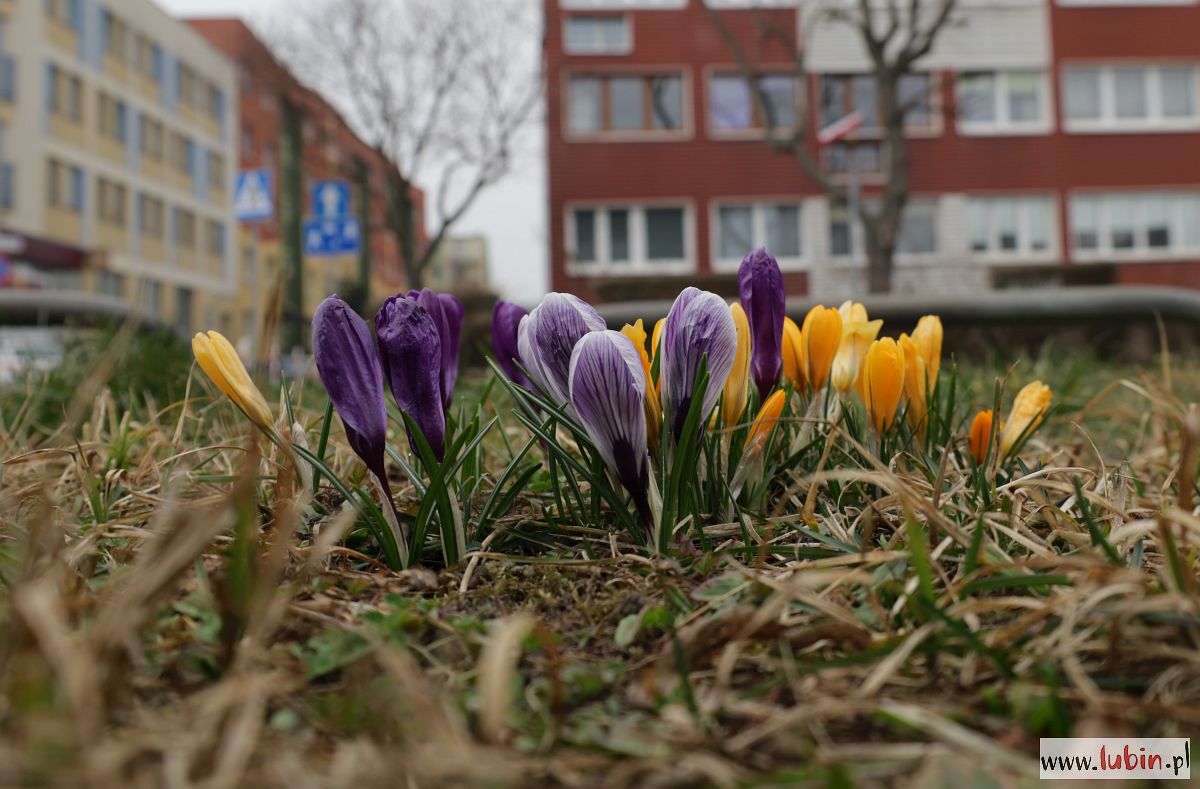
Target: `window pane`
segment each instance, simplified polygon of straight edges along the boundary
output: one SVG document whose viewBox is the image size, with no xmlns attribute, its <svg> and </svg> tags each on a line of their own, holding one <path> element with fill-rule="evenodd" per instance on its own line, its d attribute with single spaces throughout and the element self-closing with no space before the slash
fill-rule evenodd
<svg viewBox="0 0 1200 789">
<path fill-rule="evenodd" d="M 592 18 L 580 17 L 568 17 L 566 25 L 566 51 L 573 53 L 593 52 L 595 27 L 596 20 Z"/>
<path fill-rule="evenodd" d="M 613 262 L 626 262 L 630 260 L 629 239 L 629 213 L 627 209 L 608 209 L 609 235 L 609 259 Z"/>
<path fill-rule="evenodd" d="M 1200 195 L 1194 195 L 1180 198 L 1181 206 L 1184 220 L 1182 224 L 1182 242 L 1185 247 L 1191 249 L 1200 249 Z"/>
<path fill-rule="evenodd" d="M 1193 116 L 1195 112 L 1195 87 L 1194 78 L 1195 70 L 1191 67 L 1163 67 L 1160 72 L 1163 112 L 1164 116 L 1171 118 L 1184 118 Z"/>
<path fill-rule="evenodd" d="M 608 80 L 610 107 L 610 127 L 615 130 L 640 130 L 645 128 L 643 112 L 643 79 L 639 77 L 615 77 Z"/>
<path fill-rule="evenodd" d="M 685 257 L 684 250 L 683 208 L 653 208 L 646 210 L 647 256 L 649 260 L 680 260 Z"/>
<path fill-rule="evenodd" d="M 628 49 L 625 20 L 623 17 L 602 17 L 570 16 L 566 23 L 566 49 L 567 53 L 588 54 L 621 53 Z"/>
<path fill-rule="evenodd" d="M 1099 238 L 1099 207 L 1097 198 L 1074 198 L 1070 205 L 1070 216 L 1073 245 L 1078 249 L 1097 249 Z"/>
<path fill-rule="evenodd" d="M 750 252 L 753 246 L 753 211 L 751 205 L 730 205 L 718 207 L 719 257 L 725 260 L 741 259 Z"/>
<path fill-rule="evenodd" d="M 575 232 L 574 257 L 576 261 L 585 262 L 594 262 L 596 258 L 595 212 L 591 209 L 578 209 L 574 212 L 574 224 Z"/>
<path fill-rule="evenodd" d="M 975 252 L 986 252 L 990 246 L 989 223 L 989 203 L 982 200 L 971 200 L 968 207 L 968 214 L 971 249 Z"/>
<path fill-rule="evenodd" d="M 584 132 L 600 130 L 601 124 L 601 80 L 593 77 L 575 77 L 570 80 L 568 104 L 568 126 L 571 131 Z"/>
<path fill-rule="evenodd" d="M 862 129 L 878 129 L 877 108 L 878 110 L 876 83 L 873 76 L 860 75 L 853 78 L 853 99 L 854 109 L 863 116 Z"/>
<path fill-rule="evenodd" d="M 834 256 L 846 256 L 852 254 L 852 239 L 851 226 L 847 217 L 846 209 L 836 209 L 831 213 L 830 232 L 830 253 Z"/>
<path fill-rule="evenodd" d="M 1132 249 L 1135 245 L 1135 224 L 1134 220 L 1135 204 L 1131 198 L 1121 197 L 1107 200 L 1109 224 L 1113 249 Z"/>
<path fill-rule="evenodd" d="M 682 78 L 675 76 L 654 77 L 651 81 L 651 89 L 653 120 L 653 129 L 677 129 L 682 128 Z"/>
<path fill-rule="evenodd" d="M 749 87 L 742 77 L 734 75 L 716 75 L 710 81 L 710 121 L 714 129 L 725 130 L 747 129 L 751 127 L 752 119 L 752 99 Z"/>
<path fill-rule="evenodd" d="M 1099 119 L 1101 111 L 1100 88 L 1100 75 L 1097 69 L 1066 69 L 1064 82 L 1066 95 L 1065 100 L 1067 117 L 1074 119 Z"/>
<path fill-rule="evenodd" d="M 764 206 L 768 250 L 777 257 L 797 258 L 801 256 L 800 206 L 793 204 L 775 204 Z"/>
<path fill-rule="evenodd" d="M 990 123 L 996 121 L 995 75 L 991 73 L 964 74 L 959 83 L 959 100 L 962 117 L 965 122 Z"/>
<path fill-rule="evenodd" d="M 770 117 L 764 120 L 763 126 L 790 128 L 794 127 L 796 122 L 795 103 L 796 93 L 794 79 L 790 76 L 774 75 L 760 78 L 758 83 Z"/>
<path fill-rule="evenodd" d="M 1169 248 L 1171 244 L 1171 226 L 1169 204 L 1166 198 L 1161 196 L 1153 196 L 1142 201 L 1143 219 L 1147 234 L 1147 243 L 1150 248 Z"/>
<path fill-rule="evenodd" d="M 993 204 L 993 219 L 998 249 L 1005 251 L 1016 251 L 1018 247 L 1018 233 L 1017 210 L 1016 201 L 1009 199 L 998 199 Z"/>
<path fill-rule="evenodd" d="M 605 52 L 625 52 L 629 47 L 627 17 L 611 17 L 602 20 L 600 31 L 601 50 Z"/>
<path fill-rule="evenodd" d="M 898 252 L 910 254 L 928 254 L 936 251 L 936 224 L 935 220 L 936 206 L 928 203 L 912 203 L 906 209 L 902 220 L 898 245 Z"/>
<path fill-rule="evenodd" d="M 845 94 L 846 86 L 846 78 L 834 76 L 826 76 L 821 79 L 821 111 L 822 127 L 842 118 L 847 114 Z"/>
<path fill-rule="evenodd" d="M 905 117 L 906 124 L 914 126 L 929 126 L 931 121 L 930 100 L 930 87 L 928 75 L 918 74 L 901 76 L 898 85 L 898 98 L 902 105 L 909 107 Z"/>
<path fill-rule="evenodd" d="M 1026 207 L 1029 230 L 1029 247 L 1031 251 L 1044 251 L 1049 248 L 1050 222 L 1051 207 L 1049 201 L 1044 199 L 1033 199 L 1026 202 Z"/>
<path fill-rule="evenodd" d="M 1147 111 L 1145 89 L 1145 70 L 1141 68 L 1118 68 L 1113 71 L 1116 99 L 1116 117 L 1126 119 L 1138 119 L 1146 117 Z"/>
<path fill-rule="evenodd" d="M 1029 122 L 1041 120 L 1041 78 L 1037 72 L 1015 72 L 1007 75 L 1008 99 L 1008 108 L 1009 120 L 1013 122 Z"/>
</svg>

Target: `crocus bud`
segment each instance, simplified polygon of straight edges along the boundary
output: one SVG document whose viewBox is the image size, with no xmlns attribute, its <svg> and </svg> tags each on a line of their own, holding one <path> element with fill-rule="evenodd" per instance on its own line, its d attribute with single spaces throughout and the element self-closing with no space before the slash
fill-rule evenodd
<svg viewBox="0 0 1200 789">
<path fill-rule="evenodd" d="M 273 432 L 273 419 L 270 409 L 261 392 L 253 382 L 235 349 L 223 335 L 215 331 L 197 333 L 192 340 L 193 353 L 200 367 L 214 384 L 258 427 L 267 432 Z"/>
<path fill-rule="evenodd" d="M 929 376 L 924 357 L 916 340 L 903 332 L 899 337 L 898 344 L 905 359 L 904 388 L 907 401 L 906 416 L 909 423 L 919 434 L 923 433 L 928 409 Z"/>
<path fill-rule="evenodd" d="M 782 369 L 781 349 L 786 297 L 781 271 L 775 258 L 760 247 L 745 257 L 739 268 L 738 279 L 740 301 L 747 317 L 753 338 L 752 343 L 751 375 L 758 389 L 760 399 L 765 401 L 769 393 L 778 384 Z"/>
<path fill-rule="evenodd" d="M 648 491 L 649 479 L 649 462 L 644 404 L 647 386 L 643 363 L 637 350 L 627 336 L 615 331 L 585 332 L 575 346 L 569 362 L 568 384 L 570 400 L 580 422 L 608 467 L 633 499 L 641 520 L 649 533 L 653 527 Z"/>
<path fill-rule="evenodd" d="M 751 356 L 751 333 L 746 314 L 741 304 L 735 303 L 729 308 L 735 326 L 737 341 L 733 365 L 724 385 L 721 417 L 727 426 L 736 425 L 744 412 L 747 403 L 749 384 L 749 372 Z"/>
<path fill-rule="evenodd" d="M 568 378 L 571 355 L 576 344 L 585 333 L 605 330 L 605 322 L 592 307 L 574 295 L 550 292 L 534 310 L 521 320 L 518 332 L 518 344 L 520 359 L 530 376 L 555 406 L 569 404 Z"/>
<path fill-rule="evenodd" d="M 760 453 L 777 425 L 786 402 L 786 391 L 778 390 L 771 395 L 761 407 L 747 435 L 745 452 L 755 451 Z"/>
<path fill-rule="evenodd" d="M 509 379 L 520 386 L 528 388 L 530 384 L 528 378 L 519 366 L 518 331 L 521 320 L 528 312 L 522 306 L 503 300 L 497 300 L 493 311 L 491 340 L 493 352 L 499 367 Z"/>
<path fill-rule="evenodd" d="M 642 320 L 638 319 L 634 324 L 626 324 L 619 332 L 631 341 L 638 353 L 642 364 L 644 377 L 647 384 L 645 388 L 645 409 L 648 441 L 652 447 L 657 447 L 662 421 L 661 406 L 656 388 L 651 381 L 651 362 L 646 350 L 647 335 Z"/>
<path fill-rule="evenodd" d="M 801 353 L 805 375 L 809 385 L 814 392 L 821 391 L 829 377 L 833 361 L 841 341 L 842 321 L 839 310 L 818 305 L 812 308 L 806 316 L 801 329 Z"/>
<path fill-rule="evenodd" d="M 366 322 L 344 301 L 335 295 L 321 302 L 312 318 L 312 348 L 317 371 L 332 403 L 342 420 L 349 446 L 378 478 L 386 480 L 385 459 L 387 418 L 380 358 L 376 343 Z"/>
<path fill-rule="evenodd" d="M 441 391 L 440 365 L 443 357 L 439 332 L 430 313 L 415 299 L 394 296 L 387 300 L 376 316 L 376 332 L 383 375 L 390 387 L 398 407 L 412 418 L 419 428 L 439 461 L 444 458 L 445 417 Z"/>
<path fill-rule="evenodd" d="M 807 381 L 804 369 L 804 360 L 801 347 L 802 343 L 802 334 L 800 329 L 790 317 L 785 317 L 784 324 L 782 350 L 782 364 L 784 377 L 798 390 L 803 389 Z"/>
<path fill-rule="evenodd" d="M 457 379 L 459 363 L 461 336 L 464 319 L 464 307 L 457 298 L 449 294 L 440 294 L 426 288 L 420 291 L 410 291 L 406 296 L 421 305 L 430 315 L 437 330 L 440 340 L 439 387 L 444 408 L 448 408 L 451 402 Z"/>
<path fill-rule="evenodd" d="M 1026 437 L 1040 424 L 1051 404 L 1053 392 L 1038 379 L 1024 386 L 1017 394 L 1008 418 L 1003 427 L 999 444 L 1001 457 L 1010 453 L 1022 437 Z"/>
<path fill-rule="evenodd" d="M 982 464 L 985 460 L 987 452 L 989 439 L 991 434 L 993 421 L 993 413 L 991 409 L 978 412 L 973 419 L 970 428 L 968 444 L 969 451 L 976 463 Z"/>
<path fill-rule="evenodd" d="M 916 341 L 928 373 L 930 391 L 936 388 L 937 379 L 940 368 L 943 338 L 943 328 L 940 319 L 937 315 L 925 315 L 920 318 L 912 334 L 912 338 Z"/>
<path fill-rule="evenodd" d="M 838 309 L 844 324 L 857 321 L 861 321 L 865 322 L 869 320 L 867 311 L 865 307 L 862 303 L 846 300 Z"/>
<path fill-rule="evenodd" d="M 841 340 L 832 365 L 831 382 L 835 389 L 843 396 L 848 395 L 854 388 L 858 380 L 863 360 L 870 345 L 877 337 L 882 325 L 882 320 L 866 321 L 855 318 L 843 323 Z"/>
<path fill-rule="evenodd" d="M 904 391 L 905 367 L 904 355 L 894 339 L 887 337 L 872 342 L 865 358 L 860 383 L 861 389 L 860 394 L 866 407 L 869 420 L 877 433 L 881 434 L 892 426 Z"/>
<path fill-rule="evenodd" d="M 716 404 L 733 364 L 737 343 L 736 330 L 730 310 L 722 298 L 713 293 L 688 286 L 676 299 L 669 313 L 662 333 L 661 368 L 662 397 L 670 415 L 672 433 L 678 441 L 690 407 L 693 390 L 702 360 L 707 358 L 708 384 L 703 395 L 701 419 L 706 421 Z"/>
</svg>

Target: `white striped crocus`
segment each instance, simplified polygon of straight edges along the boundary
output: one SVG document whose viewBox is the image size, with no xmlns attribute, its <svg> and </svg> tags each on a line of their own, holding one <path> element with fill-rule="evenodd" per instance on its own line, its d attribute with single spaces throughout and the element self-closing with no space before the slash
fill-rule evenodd
<svg viewBox="0 0 1200 789">
<path fill-rule="evenodd" d="M 569 402 L 569 372 L 573 352 L 579 340 L 586 334 L 606 330 L 606 325 L 602 317 L 588 304 L 574 295 L 561 293 L 550 293 L 528 315 L 521 319 L 518 331 L 518 349 L 521 362 L 528 374 L 552 403 L 557 406 L 568 405 L 568 413 L 574 411 Z"/>
<path fill-rule="evenodd" d="M 689 286 L 678 295 L 667 317 L 663 330 L 660 368 L 662 395 L 665 410 L 669 415 L 672 434 L 678 440 L 691 405 L 693 392 L 702 361 L 706 360 L 709 379 L 703 395 L 701 425 L 706 424 L 720 396 L 734 363 L 737 345 L 737 331 L 728 304 L 718 295 Z"/>
<path fill-rule="evenodd" d="M 649 501 L 649 462 L 645 408 L 644 403 L 647 383 L 640 355 L 629 338 L 618 331 L 587 332 L 574 346 L 569 363 L 568 384 L 570 401 L 582 425 L 607 466 L 633 500 L 640 519 L 648 534 L 653 534 L 653 517 Z"/>
</svg>

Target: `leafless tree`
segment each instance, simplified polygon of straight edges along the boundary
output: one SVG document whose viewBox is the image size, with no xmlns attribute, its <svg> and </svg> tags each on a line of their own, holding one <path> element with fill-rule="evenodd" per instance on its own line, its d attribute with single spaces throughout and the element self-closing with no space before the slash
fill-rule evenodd
<svg viewBox="0 0 1200 789">
<path fill-rule="evenodd" d="M 297 0 L 271 30 L 287 64 L 301 79 L 324 94 L 369 144 L 397 167 L 387 175 L 388 227 L 398 240 L 410 287 L 420 287 L 427 269 L 449 231 L 483 191 L 508 173 L 516 148 L 540 101 L 541 84 L 539 23 L 534 5 L 524 0 Z M 420 243 L 420 214 L 413 187 L 424 190 L 426 211 L 435 219 L 427 243 Z"/>
<path fill-rule="evenodd" d="M 773 45 L 785 49 L 795 76 L 807 96 L 810 81 L 805 59 L 805 40 L 820 34 L 825 25 L 850 25 L 861 44 L 875 81 L 883 174 L 883 182 L 878 201 L 859 200 L 857 206 L 867 260 L 867 285 L 870 292 L 891 291 L 893 261 L 910 189 L 911 152 L 905 130 L 907 114 L 929 99 L 929 95 L 905 95 L 901 82 L 932 49 L 939 35 L 954 23 L 956 0 L 802 0 L 799 32 L 790 15 L 768 10 L 752 11 L 758 42 L 742 42 L 732 31 L 724 14 L 706 3 L 707 13 L 736 59 L 750 87 L 759 114 L 765 121 L 767 142 L 775 149 L 790 154 L 806 175 L 827 194 L 835 205 L 846 206 L 849 198 L 846 184 L 834 175 L 809 144 L 814 100 L 802 101 L 793 127 L 785 128 L 772 122 L 778 116 L 758 77 L 765 71 L 751 51 L 759 52 Z M 930 90 L 936 90 L 936 83 L 930 80 Z"/>
</svg>

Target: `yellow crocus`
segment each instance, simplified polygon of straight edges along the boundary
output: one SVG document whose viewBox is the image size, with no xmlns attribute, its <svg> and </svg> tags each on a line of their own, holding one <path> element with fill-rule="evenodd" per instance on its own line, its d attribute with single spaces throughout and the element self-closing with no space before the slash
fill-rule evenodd
<svg viewBox="0 0 1200 789">
<path fill-rule="evenodd" d="M 778 388 L 762 405 L 747 435 L 745 452 L 761 452 L 774 429 L 778 423 L 786 402 L 786 394 L 784 390 Z"/>
<path fill-rule="evenodd" d="M 982 464 L 986 457 L 988 443 L 992 429 L 993 419 L 993 413 L 991 409 L 978 412 L 973 419 L 971 424 L 968 442 L 969 451 L 976 463 Z"/>
<path fill-rule="evenodd" d="M 802 367 L 809 386 L 815 391 L 820 391 L 829 377 L 833 361 L 841 341 L 842 329 L 842 319 L 839 310 L 818 305 L 811 309 L 805 318 L 801 330 L 801 349 Z"/>
<path fill-rule="evenodd" d="M 868 314 L 865 307 L 862 303 L 846 300 L 838 309 L 844 324 L 854 322 L 865 322 L 869 320 Z"/>
<path fill-rule="evenodd" d="M 888 336 L 874 341 L 869 348 L 865 357 L 860 382 L 860 394 L 866 407 L 869 419 L 876 432 L 882 433 L 892 426 L 904 392 L 905 366 L 904 355 L 896 341 Z"/>
<path fill-rule="evenodd" d="M 798 390 L 805 386 L 806 381 L 801 350 L 802 338 L 801 330 L 790 317 L 785 316 L 782 341 L 783 376 Z"/>
<path fill-rule="evenodd" d="M 943 339 L 943 327 L 938 315 L 925 315 L 920 318 L 912 334 L 912 338 L 917 344 L 924 362 L 928 375 L 930 391 L 936 388 L 937 379 L 940 367 Z"/>
<path fill-rule="evenodd" d="M 660 345 L 663 328 L 665 324 L 665 318 L 660 318 L 655 324 L 652 332 L 649 353 L 650 362 L 652 366 L 657 359 L 660 351 Z M 657 391 L 661 391 L 661 370 L 660 377 L 653 382 Z"/>
<path fill-rule="evenodd" d="M 1050 406 L 1053 396 L 1052 390 L 1039 380 L 1035 380 L 1024 387 L 1018 392 L 1000 436 L 999 447 L 1001 457 L 1007 455 L 1023 435 L 1027 436 L 1044 419 L 1045 413 Z"/>
<path fill-rule="evenodd" d="M 733 365 L 724 385 L 723 392 L 723 403 L 721 407 L 721 417 L 726 427 L 737 424 L 746 407 L 749 388 L 749 371 L 751 352 L 751 335 L 747 317 L 740 303 L 734 302 L 730 308 L 736 331 L 737 342 Z"/>
<path fill-rule="evenodd" d="M 926 363 L 918 342 L 907 334 L 903 333 L 899 336 L 898 345 L 903 353 L 905 365 L 904 380 L 905 395 L 908 403 L 906 413 L 909 424 L 919 433 L 923 433 L 928 409 L 928 378 Z"/>
<path fill-rule="evenodd" d="M 870 345 L 877 337 L 882 325 L 883 321 L 878 319 L 873 321 L 861 320 L 856 317 L 843 323 L 841 340 L 832 365 L 831 383 L 842 396 L 848 395 L 854 388 L 859 376 L 863 360 Z"/>
<path fill-rule="evenodd" d="M 626 324 L 621 330 L 621 334 L 629 338 L 638 351 L 643 367 L 646 383 L 644 409 L 646 417 L 648 438 L 652 447 L 657 447 L 661 429 L 662 413 L 656 385 L 651 374 L 651 360 L 646 349 L 646 341 L 647 337 L 642 320 L 638 319 L 634 324 Z"/>
<path fill-rule="evenodd" d="M 193 353 L 200 367 L 215 385 L 241 409 L 250 420 L 265 431 L 273 431 L 273 418 L 268 405 L 261 392 L 253 382 L 235 349 L 223 335 L 215 331 L 197 333 L 192 340 Z"/>
</svg>

